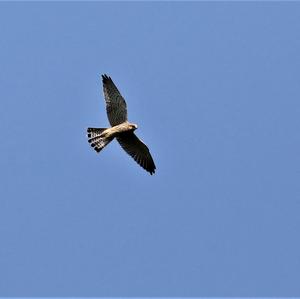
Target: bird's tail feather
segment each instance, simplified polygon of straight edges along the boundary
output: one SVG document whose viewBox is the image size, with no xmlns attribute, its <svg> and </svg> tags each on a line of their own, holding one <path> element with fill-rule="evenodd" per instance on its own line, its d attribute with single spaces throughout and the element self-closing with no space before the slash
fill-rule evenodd
<svg viewBox="0 0 300 299">
<path fill-rule="evenodd" d="M 113 138 L 108 138 L 104 136 L 101 136 L 101 133 L 107 129 L 105 128 L 88 128 L 87 131 L 88 142 L 90 143 L 91 147 L 93 147 L 95 151 L 99 153 L 101 150 L 113 140 Z"/>
</svg>

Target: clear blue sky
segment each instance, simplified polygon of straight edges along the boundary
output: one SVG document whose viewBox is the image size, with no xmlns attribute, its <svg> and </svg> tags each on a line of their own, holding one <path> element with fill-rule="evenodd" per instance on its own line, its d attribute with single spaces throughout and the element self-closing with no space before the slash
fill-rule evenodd
<svg viewBox="0 0 300 299">
<path fill-rule="evenodd" d="M 300 3 L 153 3 L 56 3 L 0 3 L 0 180 L 0 296 L 300 296 L 300 216 Z M 136 132 L 149 146 L 157 166 L 157 173 L 152 177 L 141 168 L 114 142 L 98 155 L 88 145 L 85 131 L 88 126 L 108 126 L 100 78 L 101 73 L 109 73 L 128 102 L 129 120 L 140 125 Z"/>
</svg>

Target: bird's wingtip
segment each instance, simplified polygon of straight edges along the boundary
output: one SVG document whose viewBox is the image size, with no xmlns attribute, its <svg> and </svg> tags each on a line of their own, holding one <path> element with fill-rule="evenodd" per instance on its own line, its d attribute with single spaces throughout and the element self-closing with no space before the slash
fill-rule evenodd
<svg viewBox="0 0 300 299">
<path fill-rule="evenodd" d="M 156 168 L 154 168 L 147 171 L 151 174 L 150 175 L 156 174 L 155 173 Z"/>
<path fill-rule="evenodd" d="M 111 79 L 107 74 L 103 74 L 101 75 L 102 79 L 102 82 L 105 83 L 109 80 L 111 80 Z"/>
</svg>

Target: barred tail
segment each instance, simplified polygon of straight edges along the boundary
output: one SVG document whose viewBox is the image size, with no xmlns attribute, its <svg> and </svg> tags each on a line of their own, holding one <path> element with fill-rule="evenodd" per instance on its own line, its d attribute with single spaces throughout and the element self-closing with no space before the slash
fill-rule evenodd
<svg viewBox="0 0 300 299">
<path fill-rule="evenodd" d="M 89 128 L 88 127 L 87 132 L 88 141 L 95 151 L 99 153 L 108 143 L 112 141 L 112 138 L 109 138 L 101 136 L 101 133 L 107 129 L 105 128 Z"/>
</svg>

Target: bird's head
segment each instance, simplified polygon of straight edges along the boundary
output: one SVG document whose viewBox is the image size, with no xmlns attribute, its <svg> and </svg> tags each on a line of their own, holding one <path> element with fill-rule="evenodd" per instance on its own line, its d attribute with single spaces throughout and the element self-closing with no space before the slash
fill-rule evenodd
<svg viewBox="0 0 300 299">
<path fill-rule="evenodd" d="M 133 131 L 137 129 L 139 127 L 135 124 L 130 124 L 130 126 Z"/>
</svg>

